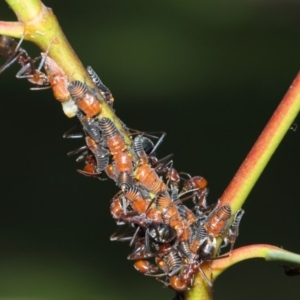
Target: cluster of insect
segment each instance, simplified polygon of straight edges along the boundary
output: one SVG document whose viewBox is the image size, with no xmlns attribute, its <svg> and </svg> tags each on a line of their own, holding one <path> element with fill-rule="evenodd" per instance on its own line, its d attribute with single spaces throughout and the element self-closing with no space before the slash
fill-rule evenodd
<svg viewBox="0 0 300 300">
<path fill-rule="evenodd" d="M 0 55 L 8 59 L 1 68 L 0 73 L 16 61 L 22 66 L 16 78 L 25 78 L 37 86 L 31 89 L 52 88 L 56 99 L 62 103 L 64 113 L 69 117 L 77 116 L 83 129 L 83 134 L 74 134 L 72 129 L 63 136 L 67 138 L 85 138 L 85 145 L 68 154 L 79 154 L 77 161 L 86 163 L 83 170 L 78 170 L 81 174 L 102 180 L 106 177 L 113 179 L 120 190 L 111 201 L 110 212 L 120 229 L 110 237 L 114 241 L 128 241 L 133 250 L 128 256 L 129 261 L 133 259 L 135 268 L 144 275 L 154 277 L 165 285 L 177 291 L 185 291 L 193 285 L 195 274 L 199 272 L 211 287 L 213 279 L 202 271 L 202 264 L 211 260 L 224 258 L 230 254 L 239 232 L 239 225 L 245 210 L 239 210 L 233 214 L 230 205 L 213 204 L 208 206 L 207 199 L 208 191 L 206 179 L 201 176 L 192 176 L 187 173 L 177 171 L 173 166 L 172 154 L 159 159 L 155 153 L 165 137 L 165 133 L 148 133 L 129 129 L 119 120 L 120 128 L 109 118 L 103 117 L 101 113 L 104 104 L 112 108 L 114 100 L 110 91 L 103 83 L 91 67 L 87 67 L 87 72 L 97 88 L 93 88 L 78 80 L 70 82 L 60 67 L 45 52 L 39 57 L 32 60 L 24 49 L 20 47 L 22 40 L 18 43 L 10 37 L 0 36 Z M 217 249 L 217 238 L 222 240 L 221 248 L 230 244 L 230 253 L 222 256 Z M 41 60 L 37 69 L 34 64 L 39 59 Z M 127 141 L 124 137 L 124 132 L 130 137 Z M 105 100 L 100 99 L 99 93 Z"/>
</svg>

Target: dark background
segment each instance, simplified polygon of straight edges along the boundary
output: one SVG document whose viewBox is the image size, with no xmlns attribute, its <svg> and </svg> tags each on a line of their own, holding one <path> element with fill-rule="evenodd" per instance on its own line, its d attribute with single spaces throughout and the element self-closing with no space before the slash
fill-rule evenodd
<svg viewBox="0 0 300 300">
<path fill-rule="evenodd" d="M 174 152 L 175 169 L 206 177 L 209 182 L 211 204 L 219 198 L 288 88 L 300 67 L 300 4 L 292 0 L 246 1 L 185 1 L 179 0 L 49 1 L 44 3 L 53 9 L 66 35 L 84 64 L 91 65 L 114 94 L 117 114 L 129 127 L 145 131 L 166 131 L 168 135 L 159 150 L 159 157 Z M 66 153 L 84 144 L 81 140 L 64 140 L 61 135 L 75 123 L 76 119 L 67 119 L 62 113 L 60 104 L 55 101 L 51 91 L 29 91 L 30 84 L 25 80 L 18 80 L 14 77 L 20 66 L 15 65 L 1 75 L 1 162 L 0 166 L 1 186 L 0 227 L 0 299 L 137 299 L 172 299 L 173 293 L 151 278 L 145 277 L 134 270 L 131 262 L 125 259 L 131 250 L 127 243 L 110 243 L 109 238 L 116 228 L 109 211 L 110 198 L 118 191 L 113 182 L 102 182 L 79 175 L 75 170 L 83 166 L 75 164 L 75 157 L 67 158 Z M 244 205 L 246 212 L 241 225 L 241 234 L 235 246 L 257 243 L 271 244 L 300 253 L 299 228 L 300 190 L 299 177 L 300 130 L 289 131 Z M 249 260 L 232 267 L 217 280 L 214 286 L 214 299 L 298 299 L 300 291 L 300 277 L 289 278 L 285 276 L 280 262 L 266 262 L 262 260 Z M 14 21 L 15 17 L 5 2 L 0 1 L 0 19 Z M 39 55 L 39 51 L 34 45 L 24 42 L 22 46 L 34 57 Z"/>
</svg>

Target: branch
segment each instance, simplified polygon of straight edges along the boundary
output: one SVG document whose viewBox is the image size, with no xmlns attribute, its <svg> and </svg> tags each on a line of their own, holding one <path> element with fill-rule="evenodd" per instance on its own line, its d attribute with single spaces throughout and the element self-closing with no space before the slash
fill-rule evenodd
<svg viewBox="0 0 300 300">
<path fill-rule="evenodd" d="M 233 213 L 240 209 L 275 151 L 282 140 L 285 134 L 290 128 L 300 109 L 300 73 L 298 73 L 292 84 L 271 118 L 247 156 L 221 197 L 220 202 L 220 206 L 225 205 L 230 205 Z M 211 291 L 208 290 L 207 282 L 203 281 L 202 275 L 199 272 L 195 277 L 195 282 L 201 282 L 202 288 L 195 285 L 192 290 L 187 292 L 186 299 L 190 300 L 197 299 L 211 299 Z M 228 260 L 234 262 L 233 254 L 227 259 L 222 259 L 213 261 L 212 265 L 203 265 L 203 271 L 207 273 L 213 268 L 227 262 Z M 255 246 L 247 246 L 251 251 L 261 251 Z M 223 271 L 218 272 L 214 271 L 213 274 L 214 278 L 220 275 Z M 218 237 L 217 250 L 223 240 Z M 235 263 L 248 258 L 241 256 Z M 249 255 L 255 255 L 255 252 L 250 252 Z M 281 249 L 280 253 L 285 251 Z M 276 252 L 269 252 L 274 254 Z M 262 252 L 258 252 L 262 255 Z"/>
<path fill-rule="evenodd" d="M 300 255 L 282 249 L 271 245 L 263 244 L 259 244 L 257 245 L 252 245 L 243 247 L 233 250 L 231 256 L 226 258 L 213 261 L 211 267 L 213 275 L 214 280 L 224 271 L 229 267 L 241 261 L 253 258 L 264 258 L 268 261 L 284 261 L 292 263 L 300 264 Z"/>
<path fill-rule="evenodd" d="M 299 72 L 292 84 L 271 118 L 264 129 L 251 150 L 228 186 L 221 197 L 221 205 L 230 205 L 233 213 L 237 211 L 241 207 L 261 174 L 286 133 L 290 128 L 300 109 L 300 74 Z"/>
</svg>

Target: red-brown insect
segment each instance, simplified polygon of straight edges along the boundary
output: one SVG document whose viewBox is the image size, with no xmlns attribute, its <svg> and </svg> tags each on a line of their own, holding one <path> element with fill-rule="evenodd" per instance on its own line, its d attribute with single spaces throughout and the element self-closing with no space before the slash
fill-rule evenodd
<svg viewBox="0 0 300 300">
<path fill-rule="evenodd" d="M 152 222 L 157 223 L 162 223 L 162 220 L 160 212 L 154 209 L 149 206 L 150 202 L 150 198 L 146 200 L 137 187 L 134 185 L 127 190 L 122 192 L 120 191 L 114 198 L 112 202 L 114 208 L 118 206 L 118 214 L 114 212 L 113 214 L 114 218 L 129 223 L 133 223 L 139 225 L 143 227 L 149 227 Z M 124 210 L 121 213 L 120 207 Z M 130 208 L 130 212 L 128 212 L 128 208 Z"/>
<path fill-rule="evenodd" d="M 136 186 L 132 186 L 129 190 L 124 193 L 125 198 L 128 200 L 129 204 L 132 208 L 133 210 L 139 214 L 142 214 L 146 212 L 148 208 L 149 204 L 149 201 L 146 201 L 141 194 Z"/>
<path fill-rule="evenodd" d="M 72 98 L 75 102 L 81 111 L 82 110 L 85 114 L 86 116 L 91 118 L 99 114 L 102 110 L 100 101 L 96 98 L 96 94 L 84 83 L 80 81 L 76 80 L 77 81 L 72 81 L 68 86 L 68 90 Z"/>
<path fill-rule="evenodd" d="M 167 186 L 171 185 L 171 189 L 176 189 L 178 190 L 180 182 L 180 178 L 179 174 L 176 169 L 173 168 L 173 161 L 169 158 L 173 155 L 171 154 L 162 159 L 161 159 L 154 164 L 153 165 L 158 175 L 166 176 L 165 177 Z"/>
<path fill-rule="evenodd" d="M 212 235 L 216 237 L 222 235 L 222 234 L 227 228 L 228 222 L 231 217 L 231 209 L 229 205 L 218 207 L 218 204 L 215 209 L 211 212 L 205 224 L 204 223 L 204 228 L 207 232 L 207 233 Z"/>
<path fill-rule="evenodd" d="M 115 155 L 119 152 L 126 150 L 126 145 L 123 139 L 118 130 L 114 124 L 111 120 L 105 117 L 100 120 L 99 125 L 100 130 L 101 130 L 106 141 L 107 146 L 110 151 L 111 155 Z"/>
<path fill-rule="evenodd" d="M 68 85 L 69 83 L 66 75 L 60 66 L 51 58 L 46 54 L 48 53 L 41 53 L 41 55 L 44 61 L 44 68 L 48 77 L 51 86 L 53 91 L 54 97 L 60 102 L 70 101 L 71 96 L 68 90 Z"/>
<path fill-rule="evenodd" d="M 78 106 L 76 105 L 69 92 L 68 87 L 69 82 L 66 75 L 60 66 L 51 58 L 45 53 L 41 53 L 42 59 L 44 59 L 44 68 L 46 73 L 48 77 L 49 82 L 53 91 L 54 96 L 58 101 L 62 103 L 63 110 L 66 116 L 70 118 L 76 116 L 78 110 Z M 35 89 L 40 89 L 38 88 L 32 88 Z"/>
<path fill-rule="evenodd" d="M 87 153 L 85 156 L 85 165 L 83 169 L 84 170 L 76 170 L 80 173 L 87 176 L 91 176 L 96 175 L 94 176 L 99 176 L 99 174 L 97 171 L 97 162 L 94 155 L 91 153 Z"/>
<path fill-rule="evenodd" d="M 112 215 L 115 220 L 119 220 L 122 214 L 124 214 L 124 210 L 126 213 L 126 207 L 124 207 L 125 203 L 122 203 L 122 199 L 120 197 L 121 193 L 119 191 L 114 197 L 111 202 L 110 210 Z"/>
<path fill-rule="evenodd" d="M 179 234 L 180 237 L 183 231 L 182 225 L 183 226 L 182 220 L 176 205 L 174 203 L 168 193 L 161 193 L 157 198 L 156 203 L 157 209 L 161 212 L 164 222 L 174 228 Z"/>
<path fill-rule="evenodd" d="M 153 274 L 157 272 L 159 268 L 145 260 L 139 260 L 134 263 L 134 268 L 138 271 L 146 275 L 151 274 Z"/>
<path fill-rule="evenodd" d="M 133 169 L 132 158 L 130 154 L 127 152 L 117 152 L 114 156 L 114 162 L 113 167 L 114 165 L 114 171 L 116 178 L 116 182 L 119 187 L 123 190 L 130 188 L 131 185 L 132 187 L 133 181 L 132 177 Z"/>
<path fill-rule="evenodd" d="M 201 211 L 205 211 L 207 208 L 206 197 L 208 192 L 207 187 L 207 181 L 204 177 L 200 176 L 196 176 L 192 177 L 189 174 L 185 173 L 180 173 L 186 175 L 190 178 L 189 179 L 185 180 L 182 191 L 185 192 L 189 191 L 194 190 L 193 194 L 194 196 L 193 200 L 194 202 L 198 207 Z"/>
<path fill-rule="evenodd" d="M 172 249 L 171 244 L 165 243 L 167 244 L 163 244 L 158 248 L 155 259 L 157 266 L 151 264 L 147 261 L 143 260 L 139 260 L 139 261 L 135 263 L 135 268 L 142 273 L 147 276 L 152 276 L 162 282 L 166 285 L 170 285 L 168 283 L 159 279 L 161 277 L 167 276 L 168 277 L 172 276 L 178 272 L 182 269 L 182 262 L 181 258 L 178 254 L 176 249 Z M 164 272 L 162 273 L 158 273 L 158 268 Z"/>
<path fill-rule="evenodd" d="M 108 177 L 112 179 L 113 181 L 117 181 L 116 175 L 114 169 L 113 165 L 111 164 L 109 164 L 105 169 L 105 171 Z"/>
<path fill-rule="evenodd" d="M 167 191 L 167 187 L 165 183 L 160 179 L 154 169 L 151 168 L 148 164 L 144 164 L 137 168 L 134 173 L 134 177 L 138 180 L 141 186 L 142 186 L 149 191 L 155 193 L 153 194 L 158 194 Z"/>
<path fill-rule="evenodd" d="M 42 86 L 46 88 L 50 88 L 49 81 L 47 75 L 40 71 L 45 61 L 42 59 L 38 68 L 35 68 L 34 64 L 40 57 L 33 59 L 28 55 L 26 51 L 22 48 L 20 46 L 24 38 L 24 35 L 18 44 L 13 38 L 6 36 L 0 36 L 0 56 L 8 58 L 4 64 L 0 69 L 0 74 L 7 68 L 17 61 L 22 67 L 15 76 L 18 78 L 25 78 L 30 82 L 37 85 Z"/>
</svg>

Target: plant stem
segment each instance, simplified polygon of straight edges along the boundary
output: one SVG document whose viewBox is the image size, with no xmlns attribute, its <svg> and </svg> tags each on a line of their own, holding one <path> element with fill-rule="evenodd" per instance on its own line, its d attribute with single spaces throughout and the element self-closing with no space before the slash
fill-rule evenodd
<svg viewBox="0 0 300 300">
<path fill-rule="evenodd" d="M 1 34 L 17 38 L 19 38 L 23 35 L 24 31 L 24 26 L 19 22 L 8 22 L 0 21 L 0 30 Z"/>
<path fill-rule="evenodd" d="M 300 109 L 300 73 L 298 73 L 292 84 L 284 97 L 259 137 L 221 197 L 220 206 L 225 205 L 230 205 L 233 213 L 240 209 L 261 174 L 278 146 L 282 140 L 285 134 L 290 128 Z M 201 296 L 204 299 L 212 299 L 208 297 L 212 294 L 208 292 L 207 282 L 203 282 L 203 290 L 195 285 L 187 294 L 187 299 L 191 300 L 202 299 Z M 195 282 L 201 279 L 202 276 L 199 272 L 195 277 Z M 218 238 L 217 249 L 218 249 L 223 239 Z M 224 261 L 224 259 L 213 261 L 214 267 L 217 263 L 217 261 Z M 204 265 L 203 270 L 207 271 Z"/>
<path fill-rule="evenodd" d="M 235 175 L 221 197 L 221 205 L 229 204 L 231 207 L 233 212 L 237 211 L 241 207 L 261 174 L 278 146 L 286 133 L 290 128 L 300 109 L 300 73 L 298 73 L 292 84 L 271 118 Z"/>
<path fill-rule="evenodd" d="M 239 248 L 232 251 L 231 256 L 227 257 L 223 259 L 215 260 L 211 265 L 214 280 L 224 271 L 229 267 L 241 261 L 253 258 L 264 258 L 268 261 L 286 261 L 292 263 L 300 264 L 300 255 L 282 249 L 271 245 L 263 244 L 258 244 L 256 245 L 251 245 Z"/>
</svg>

